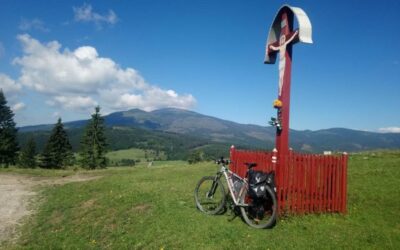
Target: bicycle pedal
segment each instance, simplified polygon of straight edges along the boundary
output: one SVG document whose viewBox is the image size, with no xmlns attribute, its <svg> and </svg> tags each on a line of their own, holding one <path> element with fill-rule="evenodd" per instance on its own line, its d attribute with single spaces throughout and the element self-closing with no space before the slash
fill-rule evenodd
<svg viewBox="0 0 400 250">
<path fill-rule="evenodd" d="M 228 218 L 228 222 L 232 222 L 237 216 L 238 215 L 234 215 L 232 218 Z"/>
</svg>

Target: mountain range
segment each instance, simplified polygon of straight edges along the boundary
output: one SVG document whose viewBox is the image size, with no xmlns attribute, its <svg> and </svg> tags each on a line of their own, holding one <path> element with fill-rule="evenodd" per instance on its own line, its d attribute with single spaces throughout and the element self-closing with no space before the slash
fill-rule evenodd
<svg viewBox="0 0 400 250">
<path fill-rule="evenodd" d="M 137 109 L 112 113 L 103 117 L 110 136 L 120 138 L 116 140 L 111 140 L 112 149 L 137 146 L 139 136 L 141 138 L 139 146 L 149 147 L 149 137 L 152 141 L 151 145 L 159 145 L 164 151 L 169 140 L 175 142 L 167 147 L 179 148 L 179 146 L 196 148 L 208 145 L 219 145 L 219 147 L 233 145 L 246 148 L 273 149 L 275 141 L 275 128 L 268 126 L 263 126 L 247 124 L 241 124 L 181 109 L 168 108 L 148 112 Z M 323 151 L 345 151 L 349 152 L 379 149 L 395 149 L 400 148 L 400 134 L 392 133 L 377 133 L 341 128 L 333 128 L 313 131 L 307 130 L 290 130 L 290 145 L 294 150 L 319 153 Z M 44 125 L 29 126 L 18 128 L 24 138 L 27 134 L 43 135 L 43 140 L 54 125 L 47 124 Z M 88 120 L 80 120 L 65 123 L 64 125 L 72 136 L 77 137 L 75 144 L 79 144 L 79 136 Z M 124 140 L 131 140 L 133 143 L 125 143 Z M 115 143 L 121 145 L 116 147 Z"/>
</svg>

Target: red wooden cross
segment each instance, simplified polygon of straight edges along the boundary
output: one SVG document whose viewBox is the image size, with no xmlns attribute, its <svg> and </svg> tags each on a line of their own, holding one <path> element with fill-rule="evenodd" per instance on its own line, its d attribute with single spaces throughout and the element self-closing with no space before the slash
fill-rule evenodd
<svg viewBox="0 0 400 250">
<path fill-rule="evenodd" d="M 276 140 L 276 148 L 278 151 L 278 164 L 284 164 L 285 157 L 289 154 L 289 122 L 290 100 L 291 71 L 292 57 L 292 45 L 300 41 L 308 43 L 312 43 L 311 36 L 311 24 L 306 14 L 299 8 L 284 5 L 279 11 L 271 27 L 266 48 L 266 58 L 265 63 L 274 63 L 277 55 L 279 52 L 279 78 L 278 99 L 282 105 L 278 108 L 276 124 L 277 125 Z M 299 24 L 299 29 L 295 30 L 293 29 L 295 16 L 297 17 Z"/>
<path fill-rule="evenodd" d="M 278 98 L 282 103 L 282 107 L 278 109 L 277 116 L 278 123 L 279 123 L 276 136 L 276 147 L 278 151 L 279 161 L 282 162 L 283 158 L 289 153 L 289 122 L 290 100 L 291 69 L 292 57 L 292 45 L 298 41 L 298 31 L 293 31 L 293 14 L 291 15 L 285 10 L 281 15 L 281 29 L 279 39 L 275 42 L 267 45 L 267 53 L 272 56 L 277 56 L 272 54 L 279 52 L 279 79 Z"/>
</svg>

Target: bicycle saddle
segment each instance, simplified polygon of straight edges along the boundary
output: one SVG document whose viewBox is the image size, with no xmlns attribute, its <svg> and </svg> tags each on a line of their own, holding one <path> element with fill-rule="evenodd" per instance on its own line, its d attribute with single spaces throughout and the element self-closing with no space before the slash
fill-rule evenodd
<svg viewBox="0 0 400 250">
<path fill-rule="evenodd" d="M 248 168 L 249 169 L 253 168 L 253 167 L 257 166 L 257 163 L 244 163 Z"/>
</svg>

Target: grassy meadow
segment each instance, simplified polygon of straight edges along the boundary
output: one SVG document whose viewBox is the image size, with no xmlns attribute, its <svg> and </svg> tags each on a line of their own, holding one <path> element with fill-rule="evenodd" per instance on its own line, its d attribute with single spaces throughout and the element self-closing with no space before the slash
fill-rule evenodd
<svg viewBox="0 0 400 250">
<path fill-rule="evenodd" d="M 108 152 L 106 156 L 111 162 L 116 161 L 123 159 L 135 160 L 144 161 L 151 160 L 155 158 L 165 159 L 166 158 L 165 154 L 161 150 L 158 154 L 153 150 L 146 150 L 134 148 L 120 150 Z"/>
<path fill-rule="evenodd" d="M 347 215 L 333 214 L 310 215 L 280 218 L 275 228 L 271 230 L 259 230 L 250 228 L 238 217 L 230 221 L 233 216 L 228 212 L 219 216 L 206 216 L 195 209 L 193 194 L 196 183 L 203 175 L 213 175 L 218 167 L 212 163 L 204 163 L 189 165 L 185 162 L 156 162 L 152 168 L 143 162 L 132 168 L 109 168 L 105 170 L 88 171 L 78 170 L 78 172 L 93 175 L 102 175 L 103 177 L 92 181 L 45 187 L 41 189 L 39 201 L 36 202 L 37 212 L 20 228 L 21 236 L 16 243 L 2 243 L 4 249 L 57 249 L 61 248 L 74 249 L 291 249 L 335 249 L 339 248 L 378 249 L 400 249 L 400 152 L 371 152 L 350 156 L 348 175 L 348 211 Z M 48 176 L 76 174 L 71 170 L 51 171 L 38 169 L 28 170 L 28 174 Z M 1 172 L 27 172 L 10 168 Z"/>
</svg>

